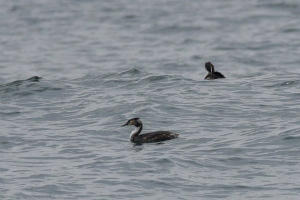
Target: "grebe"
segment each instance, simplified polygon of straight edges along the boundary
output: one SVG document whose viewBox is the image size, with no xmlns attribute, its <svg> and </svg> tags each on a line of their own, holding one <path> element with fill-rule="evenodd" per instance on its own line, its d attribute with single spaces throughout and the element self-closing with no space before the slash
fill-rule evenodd
<svg viewBox="0 0 300 200">
<path fill-rule="evenodd" d="M 142 121 L 141 123 L 140 118 L 133 118 L 129 120 L 128 120 L 126 124 L 122 125 L 122 127 L 125 126 L 130 125 L 134 125 L 136 128 L 132 131 L 130 135 L 130 139 L 132 142 L 139 143 L 143 143 L 158 142 L 173 139 L 178 137 L 179 135 L 180 134 L 176 134 L 166 131 L 159 131 L 142 134 L 140 134 L 142 130 L 143 126 Z"/>
<path fill-rule="evenodd" d="M 205 65 L 205 69 L 206 67 L 207 72 L 204 78 L 204 79 L 213 80 L 211 79 L 225 78 L 225 76 L 221 73 L 214 70 L 214 67 L 212 63 L 210 62 L 206 62 Z"/>
</svg>

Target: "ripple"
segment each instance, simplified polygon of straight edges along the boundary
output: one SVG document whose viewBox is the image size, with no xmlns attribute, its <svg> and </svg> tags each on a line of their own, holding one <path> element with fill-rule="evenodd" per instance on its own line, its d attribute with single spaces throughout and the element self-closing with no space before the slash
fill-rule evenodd
<svg viewBox="0 0 300 200">
<path fill-rule="evenodd" d="M 0 142 L 1 160 L 0 165 L 1 179 L 0 199 L 158 199 L 209 199 L 216 198 L 239 199 L 277 199 L 297 199 L 299 195 L 299 102 L 299 29 L 300 19 L 298 15 L 299 3 L 289 2 L 252 1 L 247 2 L 229 1 L 135 1 L 75 1 L 71 5 L 63 1 L 0 1 L 0 10 L 6 20 L 0 20 L 1 32 L 0 122 L 1 126 Z M 132 117 L 140 117 L 144 124 L 143 133 L 159 130 L 166 130 L 181 134 L 179 139 L 158 143 L 137 145 L 130 142 L 129 135 L 133 127 L 119 127 Z M 203 79 L 205 72 L 204 63 L 209 60 L 220 65 L 227 78 L 222 80 L 208 81 Z"/>
</svg>

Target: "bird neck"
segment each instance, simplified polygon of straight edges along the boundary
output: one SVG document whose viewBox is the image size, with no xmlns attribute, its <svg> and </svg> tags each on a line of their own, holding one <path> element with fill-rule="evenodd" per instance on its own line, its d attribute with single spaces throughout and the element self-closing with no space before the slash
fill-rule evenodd
<svg viewBox="0 0 300 200">
<path fill-rule="evenodd" d="M 139 124 L 135 125 L 135 129 L 131 132 L 130 137 L 131 138 L 138 136 L 141 132 L 143 127 L 143 124 L 140 122 Z"/>
<path fill-rule="evenodd" d="M 204 78 L 205 79 L 210 79 L 212 76 L 213 75 L 209 72 L 207 72 Z"/>
</svg>

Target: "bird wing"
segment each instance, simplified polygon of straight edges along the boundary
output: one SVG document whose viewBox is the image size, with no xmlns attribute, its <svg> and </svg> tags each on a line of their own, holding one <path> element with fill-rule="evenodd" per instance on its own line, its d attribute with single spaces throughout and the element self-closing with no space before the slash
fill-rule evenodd
<svg viewBox="0 0 300 200">
<path fill-rule="evenodd" d="M 155 131 L 157 132 L 153 132 L 139 135 L 142 139 L 143 140 L 148 141 L 146 142 L 151 142 L 167 140 L 170 139 L 175 138 L 179 135 L 178 134 L 174 134 L 170 132 L 166 131 Z"/>
<path fill-rule="evenodd" d="M 217 76 L 217 78 L 225 78 L 225 77 L 222 73 L 215 71 L 213 75 Z"/>
</svg>

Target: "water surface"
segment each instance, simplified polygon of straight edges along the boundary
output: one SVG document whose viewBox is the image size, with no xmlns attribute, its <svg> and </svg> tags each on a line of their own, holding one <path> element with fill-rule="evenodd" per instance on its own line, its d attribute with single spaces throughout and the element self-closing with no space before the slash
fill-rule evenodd
<svg viewBox="0 0 300 200">
<path fill-rule="evenodd" d="M 299 152 L 300 131 L 299 108 L 300 99 L 299 44 L 300 4 L 293 1 L 254 1 L 248 2 L 232 1 L 126 1 L 28 1 L 0 2 L 0 50 L 0 123 L 1 127 L 0 142 L 0 199 L 215 199 L 298 199 L 300 191 Z M 144 131 L 167 130 L 180 134 L 180 138 L 159 143 L 136 145 L 128 140 L 133 127 L 119 127 L 132 117 L 140 117 L 144 125 Z M 204 64 L 210 60 L 227 78 L 213 81 L 202 80 L 205 74 Z"/>
</svg>

